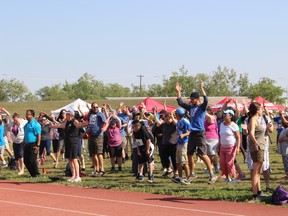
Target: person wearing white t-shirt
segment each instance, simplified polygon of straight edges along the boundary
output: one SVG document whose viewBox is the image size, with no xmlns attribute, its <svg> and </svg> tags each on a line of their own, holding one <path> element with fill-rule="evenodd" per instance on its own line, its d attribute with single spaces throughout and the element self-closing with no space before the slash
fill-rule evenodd
<svg viewBox="0 0 288 216">
<path fill-rule="evenodd" d="M 223 173 L 221 174 L 226 176 L 225 182 L 237 183 L 236 177 L 236 173 L 234 161 L 236 156 L 239 152 L 240 144 L 240 136 L 239 129 L 238 125 L 234 122 L 233 123 L 232 118 L 235 114 L 233 110 L 226 110 L 223 112 L 224 120 L 220 126 L 220 140 L 219 144 L 218 149 L 220 149 L 220 167 L 222 172 Z"/>
</svg>

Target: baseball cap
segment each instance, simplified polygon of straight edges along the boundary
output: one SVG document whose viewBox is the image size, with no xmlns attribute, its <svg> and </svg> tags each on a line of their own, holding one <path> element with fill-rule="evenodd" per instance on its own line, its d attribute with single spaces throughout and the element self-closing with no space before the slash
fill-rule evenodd
<svg viewBox="0 0 288 216">
<path fill-rule="evenodd" d="M 182 108 L 177 108 L 175 112 L 176 114 L 181 116 L 185 114 L 185 110 Z"/>
<path fill-rule="evenodd" d="M 192 98 L 199 99 L 200 97 L 199 93 L 197 92 L 192 92 L 190 96 L 190 98 Z"/>
<path fill-rule="evenodd" d="M 235 115 L 233 114 L 235 114 L 233 110 L 229 109 L 226 110 L 222 113 L 227 114 L 229 114 L 233 116 Z"/>
<path fill-rule="evenodd" d="M 73 115 L 74 117 L 75 112 L 72 110 L 67 110 L 66 113 L 66 115 Z"/>
</svg>

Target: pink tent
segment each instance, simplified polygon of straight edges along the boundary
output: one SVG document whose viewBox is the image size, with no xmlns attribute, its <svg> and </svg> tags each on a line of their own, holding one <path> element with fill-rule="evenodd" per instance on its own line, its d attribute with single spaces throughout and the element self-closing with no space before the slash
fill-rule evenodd
<svg viewBox="0 0 288 216">
<path fill-rule="evenodd" d="M 230 102 L 227 105 L 227 106 L 231 106 L 234 110 L 236 108 L 235 105 L 235 104 L 232 99 L 233 98 L 227 97 L 225 97 L 225 98 L 221 100 L 217 103 L 215 105 L 211 106 L 212 111 L 214 112 L 218 110 L 220 108 L 228 101 Z M 240 111 L 241 110 L 243 109 L 243 105 L 239 103 L 238 103 Z"/>
<path fill-rule="evenodd" d="M 273 103 L 267 100 L 260 96 L 257 97 L 253 100 L 261 104 L 262 105 L 264 104 L 268 110 L 283 110 L 286 108 L 283 106 L 281 106 Z"/>
<path fill-rule="evenodd" d="M 161 103 L 149 97 L 146 98 L 146 99 L 142 101 L 146 107 L 146 110 L 149 112 L 153 112 L 152 110 L 154 106 L 156 106 L 158 111 L 158 112 L 164 109 L 164 104 Z M 170 106 L 166 105 L 166 109 L 168 112 L 172 112 L 171 111 L 176 109 L 177 107 Z M 137 107 L 141 106 L 141 103 L 137 105 L 135 106 Z"/>
</svg>

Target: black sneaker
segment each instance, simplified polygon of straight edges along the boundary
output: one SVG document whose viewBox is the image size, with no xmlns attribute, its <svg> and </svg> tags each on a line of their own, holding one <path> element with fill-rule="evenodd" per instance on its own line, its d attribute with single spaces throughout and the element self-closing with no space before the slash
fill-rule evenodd
<svg viewBox="0 0 288 216">
<path fill-rule="evenodd" d="M 162 177 L 167 178 L 171 173 L 170 174 L 167 170 L 162 176 Z"/>
<path fill-rule="evenodd" d="M 118 171 L 122 171 L 122 167 L 120 165 L 118 168 Z"/>
<path fill-rule="evenodd" d="M 154 176 L 152 175 L 148 175 L 148 181 L 149 183 L 153 183 L 154 179 Z"/>
<path fill-rule="evenodd" d="M 182 178 L 173 176 L 171 179 L 173 182 L 177 183 L 181 183 Z"/>
<path fill-rule="evenodd" d="M 113 172 L 115 172 L 115 167 L 111 167 L 110 171 Z"/>
<path fill-rule="evenodd" d="M 145 180 L 144 179 L 144 176 L 142 175 L 137 174 L 136 179 L 136 180 L 141 181 Z"/>
</svg>

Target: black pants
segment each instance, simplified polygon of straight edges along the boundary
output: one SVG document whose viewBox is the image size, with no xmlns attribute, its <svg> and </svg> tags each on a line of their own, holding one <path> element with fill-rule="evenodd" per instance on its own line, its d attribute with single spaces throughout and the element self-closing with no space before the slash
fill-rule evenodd
<svg viewBox="0 0 288 216">
<path fill-rule="evenodd" d="M 30 144 L 25 144 L 24 149 L 24 163 L 27 169 L 32 177 L 36 177 L 40 175 L 38 168 L 37 158 L 37 154 L 39 153 L 34 153 L 34 148 L 32 147 L 35 147 L 36 143 L 28 143 Z"/>
<path fill-rule="evenodd" d="M 176 162 L 176 149 L 177 145 L 176 144 L 170 145 L 172 144 L 167 144 L 165 145 L 166 144 L 162 145 L 163 159 L 164 168 L 169 168 L 170 162 L 169 157 L 171 158 L 172 166 L 173 166 L 173 170 L 176 170 L 177 169 Z"/>
</svg>

